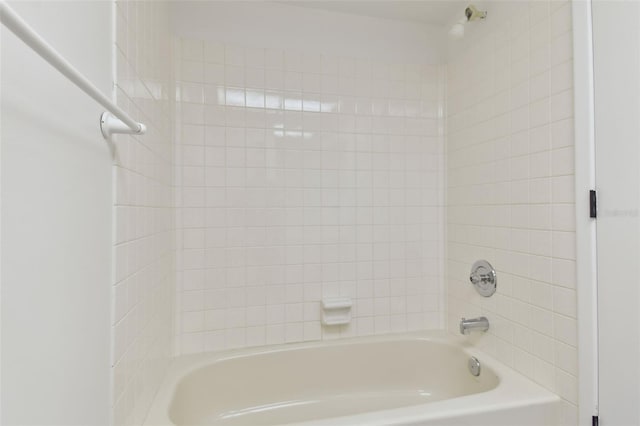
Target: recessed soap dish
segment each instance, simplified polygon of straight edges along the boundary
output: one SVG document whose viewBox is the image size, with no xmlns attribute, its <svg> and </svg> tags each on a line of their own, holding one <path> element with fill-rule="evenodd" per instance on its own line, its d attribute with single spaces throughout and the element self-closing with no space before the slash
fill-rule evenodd
<svg viewBox="0 0 640 426">
<path fill-rule="evenodd" d="M 350 323 L 351 319 L 351 314 L 352 300 L 347 297 L 329 297 L 322 299 L 321 303 L 322 307 L 322 323 L 329 326 L 336 325 L 341 325 Z"/>
</svg>

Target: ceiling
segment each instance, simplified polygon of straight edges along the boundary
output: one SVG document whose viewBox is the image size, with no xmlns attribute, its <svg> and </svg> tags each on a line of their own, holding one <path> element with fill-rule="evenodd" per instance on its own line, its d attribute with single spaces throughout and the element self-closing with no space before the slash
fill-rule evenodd
<svg viewBox="0 0 640 426">
<path fill-rule="evenodd" d="M 447 25 L 454 19 L 458 9 L 461 17 L 463 16 L 463 11 L 467 3 L 460 0 L 329 0 L 282 0 L 277 2 L 297 6 L 351 14 L 390 19 L 411 21 L 435 25 Z"/>
</svg>

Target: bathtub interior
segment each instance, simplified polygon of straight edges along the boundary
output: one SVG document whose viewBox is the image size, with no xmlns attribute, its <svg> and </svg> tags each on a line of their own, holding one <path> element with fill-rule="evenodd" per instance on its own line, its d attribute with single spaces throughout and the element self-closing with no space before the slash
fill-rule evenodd
<svg viewBox="0 0 640 426">
<path fill-rule="evenodd" d="M 499 382 L 498 376 L 490 368 L 484 368 L 479 377 L 472 376 L 466 367 L 470 356 L 454 345 L 416 340 L 387 343 L 379 342 L 333 345 L 322 347 L 281 350 L 221 359 L 207 366 L 199 368 L 187 375 L 178 383 L 169 408 L 169 416 L 175 425 L 274 425 L 302 422 L 416 405 L 488 391 L 495 388 Z"/>
</svg>

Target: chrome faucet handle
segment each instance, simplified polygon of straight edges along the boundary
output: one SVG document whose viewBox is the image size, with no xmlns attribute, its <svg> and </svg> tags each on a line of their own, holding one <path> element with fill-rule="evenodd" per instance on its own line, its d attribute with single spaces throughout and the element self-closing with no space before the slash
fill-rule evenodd
<svg viewBox="0 0 640 426">
<path fill-rule="evenodd" d="M 469 278 L 471 282 L 481 296 L 488 297 L 495 293 L 497 285 L 497 278 L 495 269 L 485 260 L 479 260 L 473 264 Z"/>
<path fill-rule="evenodd" d="M 470 275 L 470 280 L 472 284 L 486 283 L 491 282 L 492 278 L 490 274 L 489 274 L 474 273 Z"/>
</svg>

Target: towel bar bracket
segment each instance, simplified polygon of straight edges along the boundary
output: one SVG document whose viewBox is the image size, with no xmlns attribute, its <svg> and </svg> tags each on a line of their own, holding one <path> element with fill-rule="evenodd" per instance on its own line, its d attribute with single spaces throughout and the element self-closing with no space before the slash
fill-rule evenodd
<svg viewBox="0 0 640 426">
<path fill-rule="evenodd" d="M 111 135 L 116 134 L 136 134 L 140 135 L 146 133 L 146 127 L 143 123 L 138 123 L 140 128 L 136 131 L 132 129 L 126 124 L 111 113 L 106 111 L 101 115 L 100 122 L 100 126 L 102 134 L 104 138 L 109 139 Z"/>
</svg>

